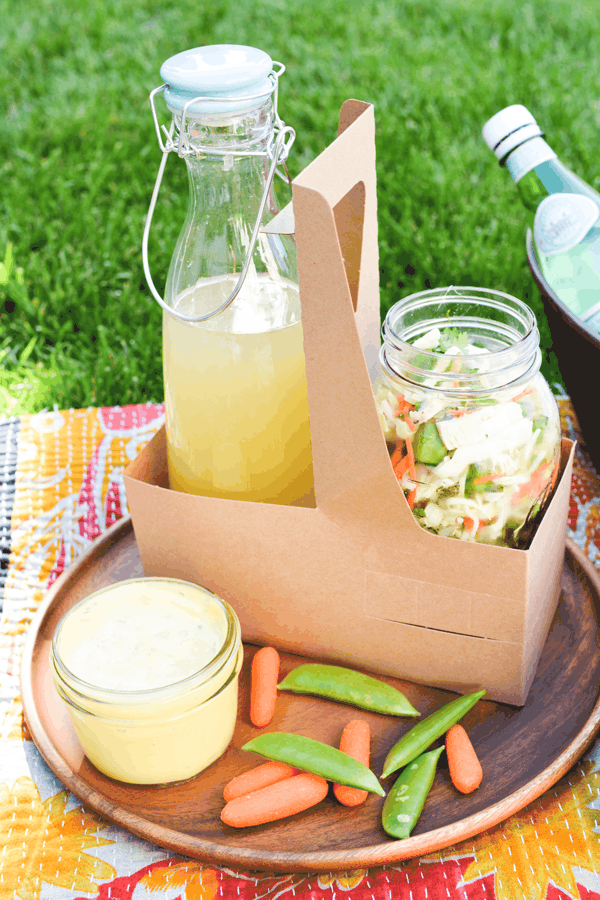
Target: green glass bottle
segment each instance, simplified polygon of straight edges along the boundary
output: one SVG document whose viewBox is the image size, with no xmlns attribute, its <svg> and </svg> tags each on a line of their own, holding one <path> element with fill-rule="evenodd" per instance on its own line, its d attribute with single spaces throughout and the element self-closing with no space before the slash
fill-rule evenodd
<svg viewBox="0 0 600 900">
<path fill-rule="evenodd" d="M 536 255 L 545 279 L 563 303 L 593 331 L 600 334 L 600 195 L 564 165 L 542 137 L 542 132 L 534 118 L 524 106 L 517 104 L 501 110 L 484 125 L 482 133 L 487 145 L 492 149 L 502 165 L 506 165 L 515 182 L 526 211 L 528 224 L 533 232 Z"/>
</svg>

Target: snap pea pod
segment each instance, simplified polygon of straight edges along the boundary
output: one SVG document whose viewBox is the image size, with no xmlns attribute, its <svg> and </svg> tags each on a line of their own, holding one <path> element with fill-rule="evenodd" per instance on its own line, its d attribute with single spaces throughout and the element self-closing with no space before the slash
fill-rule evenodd
<svg viewBox="0 0 600 900">
<path fill-rule="evenodd" d="M 383 768 L 382 777 L 386 777 L 415 759 L 454 724 L 465 715 L 486 692 L 485 689 L 467 695 L 459 697 L 445 705 L 429 716 L 418 723 L 399 739 L 387 754 Z"/>
<path fill-rule="evenodd" d="M 375 793 L 381 796 L 386 795 L 373 772 L 361 763 L 336 748 L 311 738 L 300 735 L 281 732 L 273 732 L 260 735 L 243 745 L 242 749 L 254 752 L 271 759 L 286 763 L 304 771 L 321 776 L 327 780 Z"/>
<path fill-rule="evenodd" d="M 382 813 L 382 824 L 386 833 L 395 838 L 408 838 L 411 832 L 419 818 L 435 777 L 437 762 L 444 749 L 443 746 L 427 753 L 422 754 L 404 768 L 385 800 Z"/>
<path fill-rule="evenodd" d="M 392 686 L 368 675 L 340 666 L 317 664 L 306 664 L 293 669 L 278 686 L 279 690 L 318 695 L 369 710 L 389 715 L 406 716 L 419 716 L 420 714 L 402 693 Z"/>
</svg>

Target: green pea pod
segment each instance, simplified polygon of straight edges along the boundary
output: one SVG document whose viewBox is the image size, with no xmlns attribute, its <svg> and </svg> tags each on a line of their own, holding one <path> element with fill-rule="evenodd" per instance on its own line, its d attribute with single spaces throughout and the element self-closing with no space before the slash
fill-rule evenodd
<svg viewBox="0 0 600 900">
<path fill-rule="evenodd" d="M 481 697 L 485 696 L 486 690 L 484 689 L 464 696 L 458 697 L 412 727 L 408 732 L 403 735 L 387 754 L 383 768 L 382 777 L 386 777 L 395 771 L 411 762 L 427 749 L 431 744 L 469 711 Z"/>
<path fill-rule="evenodd" d="M 271 759 L 286 763 L 307 772 L 318 775 L 335 783 L 346 785 L 385 796 L 386 795 L 373 772 L 361 763 L 335 748 L 329 745 L 305 736 L 281 732 L 273 732 L 260 735 L 243 745 L 242 749 L 254 752 Z"/>
<path fill-rule="evenodd" d="M 395 838 L 408 838 L 411 832 L 419 818 L 435 777 L 436 768 L 439 757 L 445 748 L 443 746 L 432 751 L 420 755 L 404 768 L 385 800 L 382 813 L 382 824 L 386 833 Z"/>
<path fill-rule="evenodd" d="M 389 715 L 406 716 L 419 716 L 420 714 L 400 691 L 386 683 L 362 673 L 339 666 L 318 664 L 306 664 L 293 669 L 277 687 L 281 690 L 304 694 L 314 694 L 369 710 Z"/>
</svg>

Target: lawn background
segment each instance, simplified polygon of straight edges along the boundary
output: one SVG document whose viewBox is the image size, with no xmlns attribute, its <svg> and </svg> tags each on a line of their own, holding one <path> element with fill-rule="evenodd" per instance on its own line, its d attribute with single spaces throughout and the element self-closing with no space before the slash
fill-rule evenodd
<svg viewBox="0 0 600 900">
<path fill-rule="evenodd" d="M 172 54 L 205 43 L 243 43 L 259 46 L 288 66 L 280 90 L 280 115 L 298 131 L 289 166 L 294 176 L 334 138 L 340 104 L 350 96 L 375 103 L 377 128 L 379 231 L 382 313 L 403 296 L 426 287 L 467 284 L 496 288 L 519 296 L 534 307 L 541 325 L 545 375 L 551 383 L 561 382 L 540 303 L 524 257 L 524 212 L 511 179 L 483 143 L 480 133 L 485 120 L 507 104 L 523 102 L 538 119 L 558 157 L 593 186 L 600 186 L 600 23 L 597 1 L 447 0 L 292 0 L 179 0 L 175 3 L 148 0 L 28 1 L 27 5 L 0 0 L 0 103 L 0 262 L 10 241 L 13 257 L 9 279 L 0 284 L 0 417 L 57 405 L 61 408 L 157 401 L 163 398 L 161 363 L 161 312 L 148 291 L 142 271 L 141 234 L 160 157 L 147 100 L 149 91 L 160 83 L 159 65 Z M 187 188 L 184 162 L 171 158 L 152 230 L 151 260 L 160 290 L 185 212 Z"/>
</svg>

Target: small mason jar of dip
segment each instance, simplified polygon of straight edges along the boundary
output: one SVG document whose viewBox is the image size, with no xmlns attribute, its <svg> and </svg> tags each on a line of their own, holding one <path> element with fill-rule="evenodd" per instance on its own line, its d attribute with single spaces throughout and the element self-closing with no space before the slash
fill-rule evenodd
<svg viewBox="0 0 600 900">
<path fill-rule="evenodd" d="M 52 674 L 56 690 L 67 705 L 76 733 L 88 758 L 101 772 L 119 781 L 140 784 L 163 784 L 187 780 L 198 774 L 223 754 L 233 735 L 237 710 L 238 679 L 243 657 L 240 626 L 236 614 L 227 603 L 203 587 L 173 578 L 138 578 L 108 586 L 86 597 L 65 614 L 55 631 L 51 652 Z"/>
<path fill-rule="evenodd" d="M 380 352 L 381 374 L 374 384 L 376 404 L 394 471 L 418 524 L 436 535 L 509 547 L 524 547 L 531 538 L 536 520 L 550 495 L 558 474 L 560 454 L 560 420 L 555 398 L 539 370 L 541 359 L 538 330 L 534 314 L 521 300 L 498 291 L 467 287 L 451 287 L 412 294 L 395 304 L 387 314 L 382 330 L 383 344 Z"/>
</svg>

